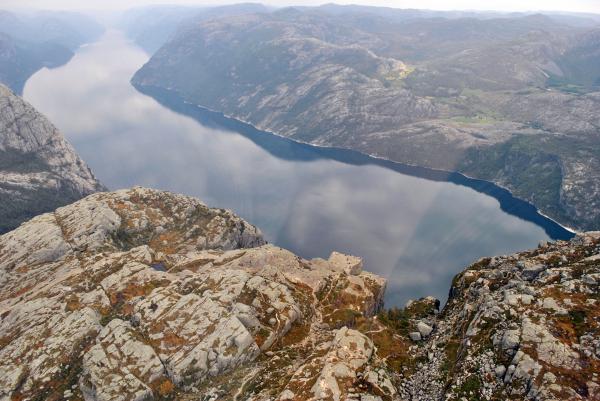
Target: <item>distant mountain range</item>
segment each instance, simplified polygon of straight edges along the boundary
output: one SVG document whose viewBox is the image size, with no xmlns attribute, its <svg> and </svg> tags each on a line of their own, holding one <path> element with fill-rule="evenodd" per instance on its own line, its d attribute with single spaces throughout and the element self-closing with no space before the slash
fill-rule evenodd
<svg viewBox="0 0 600 401">
<path fill-rule="evenodd" d="M 6 11 L 0 10 L 0 82 L 6 84 L 17 93 L 21 93 L 27 79 L 38 70 L 44 67 L 53 68 L 65 63 L 74 55 L 73 51 L 82 44 L 95 40 L 103 31 L 103 27 L 92 19 L 81 14 L 75 13 L 46 11 L 29 14 L 16 14 Z"/>
<path fill-rule="evenodd" d="M 573 15 L 445 13 L 333 5 L 270 10 L 255 4 L 239 8 L 196 9 L 173 26 L 155 14 L 154 26 L 169 26 L 170 33 L 160 37 L 137 36 L 135 40 L 141 43 L 150 38 L 153 47 L 162 46 L 131 80 L 139 88 L 162 88 L 176 93 L 182 98 L 292 139 L 317 145 L 346 147 L 399 162 L 459 172 L 503 185 L 563 224 L 582 229 L 600 229 L 600 62 L 600 18 L 592 15 Z"/>
<path fill-rule="evenodd" d="M 149 53 L 153 53 L 165 43 L 170 37 L 176 33 L 179 27 L 189 22 L 250 13 L 266 13 L 274 9 L 264 5 L 255 3 L 242 3 L 231 5 L 216 7 L 172 6 L 161 5 L 135 8 L 128 11 L 122 17 L 119 25 L 135 42 Z"/>
</svg>

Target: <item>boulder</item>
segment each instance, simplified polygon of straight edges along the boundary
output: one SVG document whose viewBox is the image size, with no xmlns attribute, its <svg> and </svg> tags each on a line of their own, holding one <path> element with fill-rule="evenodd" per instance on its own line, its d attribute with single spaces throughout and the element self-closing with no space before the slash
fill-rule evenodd
<svg viewBox="0 0 600 401">
<path fill-rule="evenodd" d="M 363 264 L 362 258 L 354 256 L 346 255 L 333 251 L 328 260 L 333 269 L 342 271 L 349 275 L 357 275 L 362 272 Z"/>
<path fill-rule="evenodd" d="M 421 321 L 417 323 L 417 329 L 420 334 L 423 338 L 429 337 L 429 336 L 433 330 L 433 327 L 424 322 Z"/>
</svg>

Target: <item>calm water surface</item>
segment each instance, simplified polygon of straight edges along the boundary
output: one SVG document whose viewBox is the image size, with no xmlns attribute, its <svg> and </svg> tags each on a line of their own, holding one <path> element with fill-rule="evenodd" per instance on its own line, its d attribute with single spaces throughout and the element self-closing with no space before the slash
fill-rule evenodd
<svg viewBox="0 0 600 401">
<path fill-rule="evenodd" d="M 327 257 L 332 249 L 364 257 L 365 268 L 389 278 L 386 305 L 402 304 L 410 298 L 433 295 L 445 301 L 452 277 L 465 266 L 482 256 L 507 253 L 536 246 L 538 242 L 562 234 L 559 229 L 505 194 L 496 198 L 455 183 L 427 179 L 404 173 L 402 169 L 349 152 L 317 149 L 256 131 L 206 112 L 190 113 L 181 105 L 166 107 L 153 98 L 137 91 L 129 82 L 135 71 L 147 61 L 147 55 L 117 32 L 109 31 L 100 41 L 82 48 L 68 64 L 57 69 L 40 71 L 27 82 L 23 96 L 51 119 L 66 136 L 102 182 L 112 189 L 141 185 L 197 196 L 209 205 L 228 208 L 260 227 L 269 241 L 307 258 Z"/>
</svg>

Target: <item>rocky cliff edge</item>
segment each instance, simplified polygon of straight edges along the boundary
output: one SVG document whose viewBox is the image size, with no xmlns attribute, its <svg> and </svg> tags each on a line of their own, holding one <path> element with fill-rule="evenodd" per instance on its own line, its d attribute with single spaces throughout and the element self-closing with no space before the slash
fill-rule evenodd
<svg viewBox="0 0 600 401">
<path fill-rule="evenodd" d="M 80 199 L 90 194 L 104 189 L 72 147 L 50 121 L 21 98 L 0 83 L 0 233 L 7 232 L 36 215 L 50 211 Z"/>
<path fill-rule="evenodd" d="M 514 254 L 481 259 L 455 277 L 447 305 L 439 312 L 439 302 L 430 297 L 410 302 L 405 308 L 381 309 L 386 280 L 363 271 L 361 259 L 334 252 L 328 259 L 305 260 L 281 248 L 266 244 L 259 230 L 224 209 L 211 209 L 194 198 L 141 188 L 97 194 L 50 213 L 36 217 L 0 239 L 0 400 L 253 400 L 595 400 L 600 398 L 600 291 L 600 233 L 580 234 L 570 242 L 541 243 L 538 248 Z"/>
<path fill-rule="evenodd" d="M 380 306 L 386 280 L 362 271 L 360 259 L 336 253 L 328 259 L 305 260 L 285 250 L 266 244 L 259 230 L 226 210 L 209 208 L 193 198 L 140 188 L 93 195 L 73 204 L 35 218 L 0 238 L 0 400 L 47 399 L 125 400 L 162 399 L 290 399 L 345 398 L 355 391 L 370 396 L 396 394 L 386 367 L 376 353 L 373 341 L 362 332 L 345 327 L 357 318 L 373 316 Z"/>
</svg>

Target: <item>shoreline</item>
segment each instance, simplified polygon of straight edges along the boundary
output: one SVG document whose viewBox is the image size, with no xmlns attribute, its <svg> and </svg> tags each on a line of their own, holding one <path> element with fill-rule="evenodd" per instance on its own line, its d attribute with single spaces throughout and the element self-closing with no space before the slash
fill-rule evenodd
<svg viewBox="0 0 600 401">
<path fill-rule="evenodd" d="M 315 144 L 292 138 L 279 134 L 268 129 L 257 126 L 241 118 L 201 105 L 190 102 L 184 99 L 177 90 L 170 88 L 163 88 L 150 85 L 137 84 L 133 82 L 133 77 L 130 82 L 136 89 L 143 93 L 145 89 L 151 91 L 156 90 L 176 96 L 179 101 L 189 106 L 196 108 L 200 111 L 205 111 L 219 115 L 229 120 L 246 125 L 256 131 L 270 135 L 302 145 L 321 150 L 352 152 L 373 160 L 391 164 L 399 167 L 412 168 L 430 172 L 434 174 L 443 174 L 460 176 L 463 180 L 491 185 L 507 193 L 514 199 L 527 204 L 542 218 L 558 226 L 573 236 L 583 232 L 569 227 L 557 221 L 544 213 L 535 205 L 527 200 L 515 196 L 511 190 L 501 185 L 491 181 L 469 176 L 460 172 L 429 167 L 408 163 L 396 161 L 376 155 L 363 152 L 355 149 L 326 145 Z M 442 180 L 453 184 L 466 186 L 478 192 L 476 188 L 449 180 Z M 489 196 L 493 197 L 501 203 L 499 199 L 488 193 L 484 192 Z M 426 176 L 421 178 L 428 179 Z M 553 237 L 547 233 L 549 237 Z"/>
</svg>

